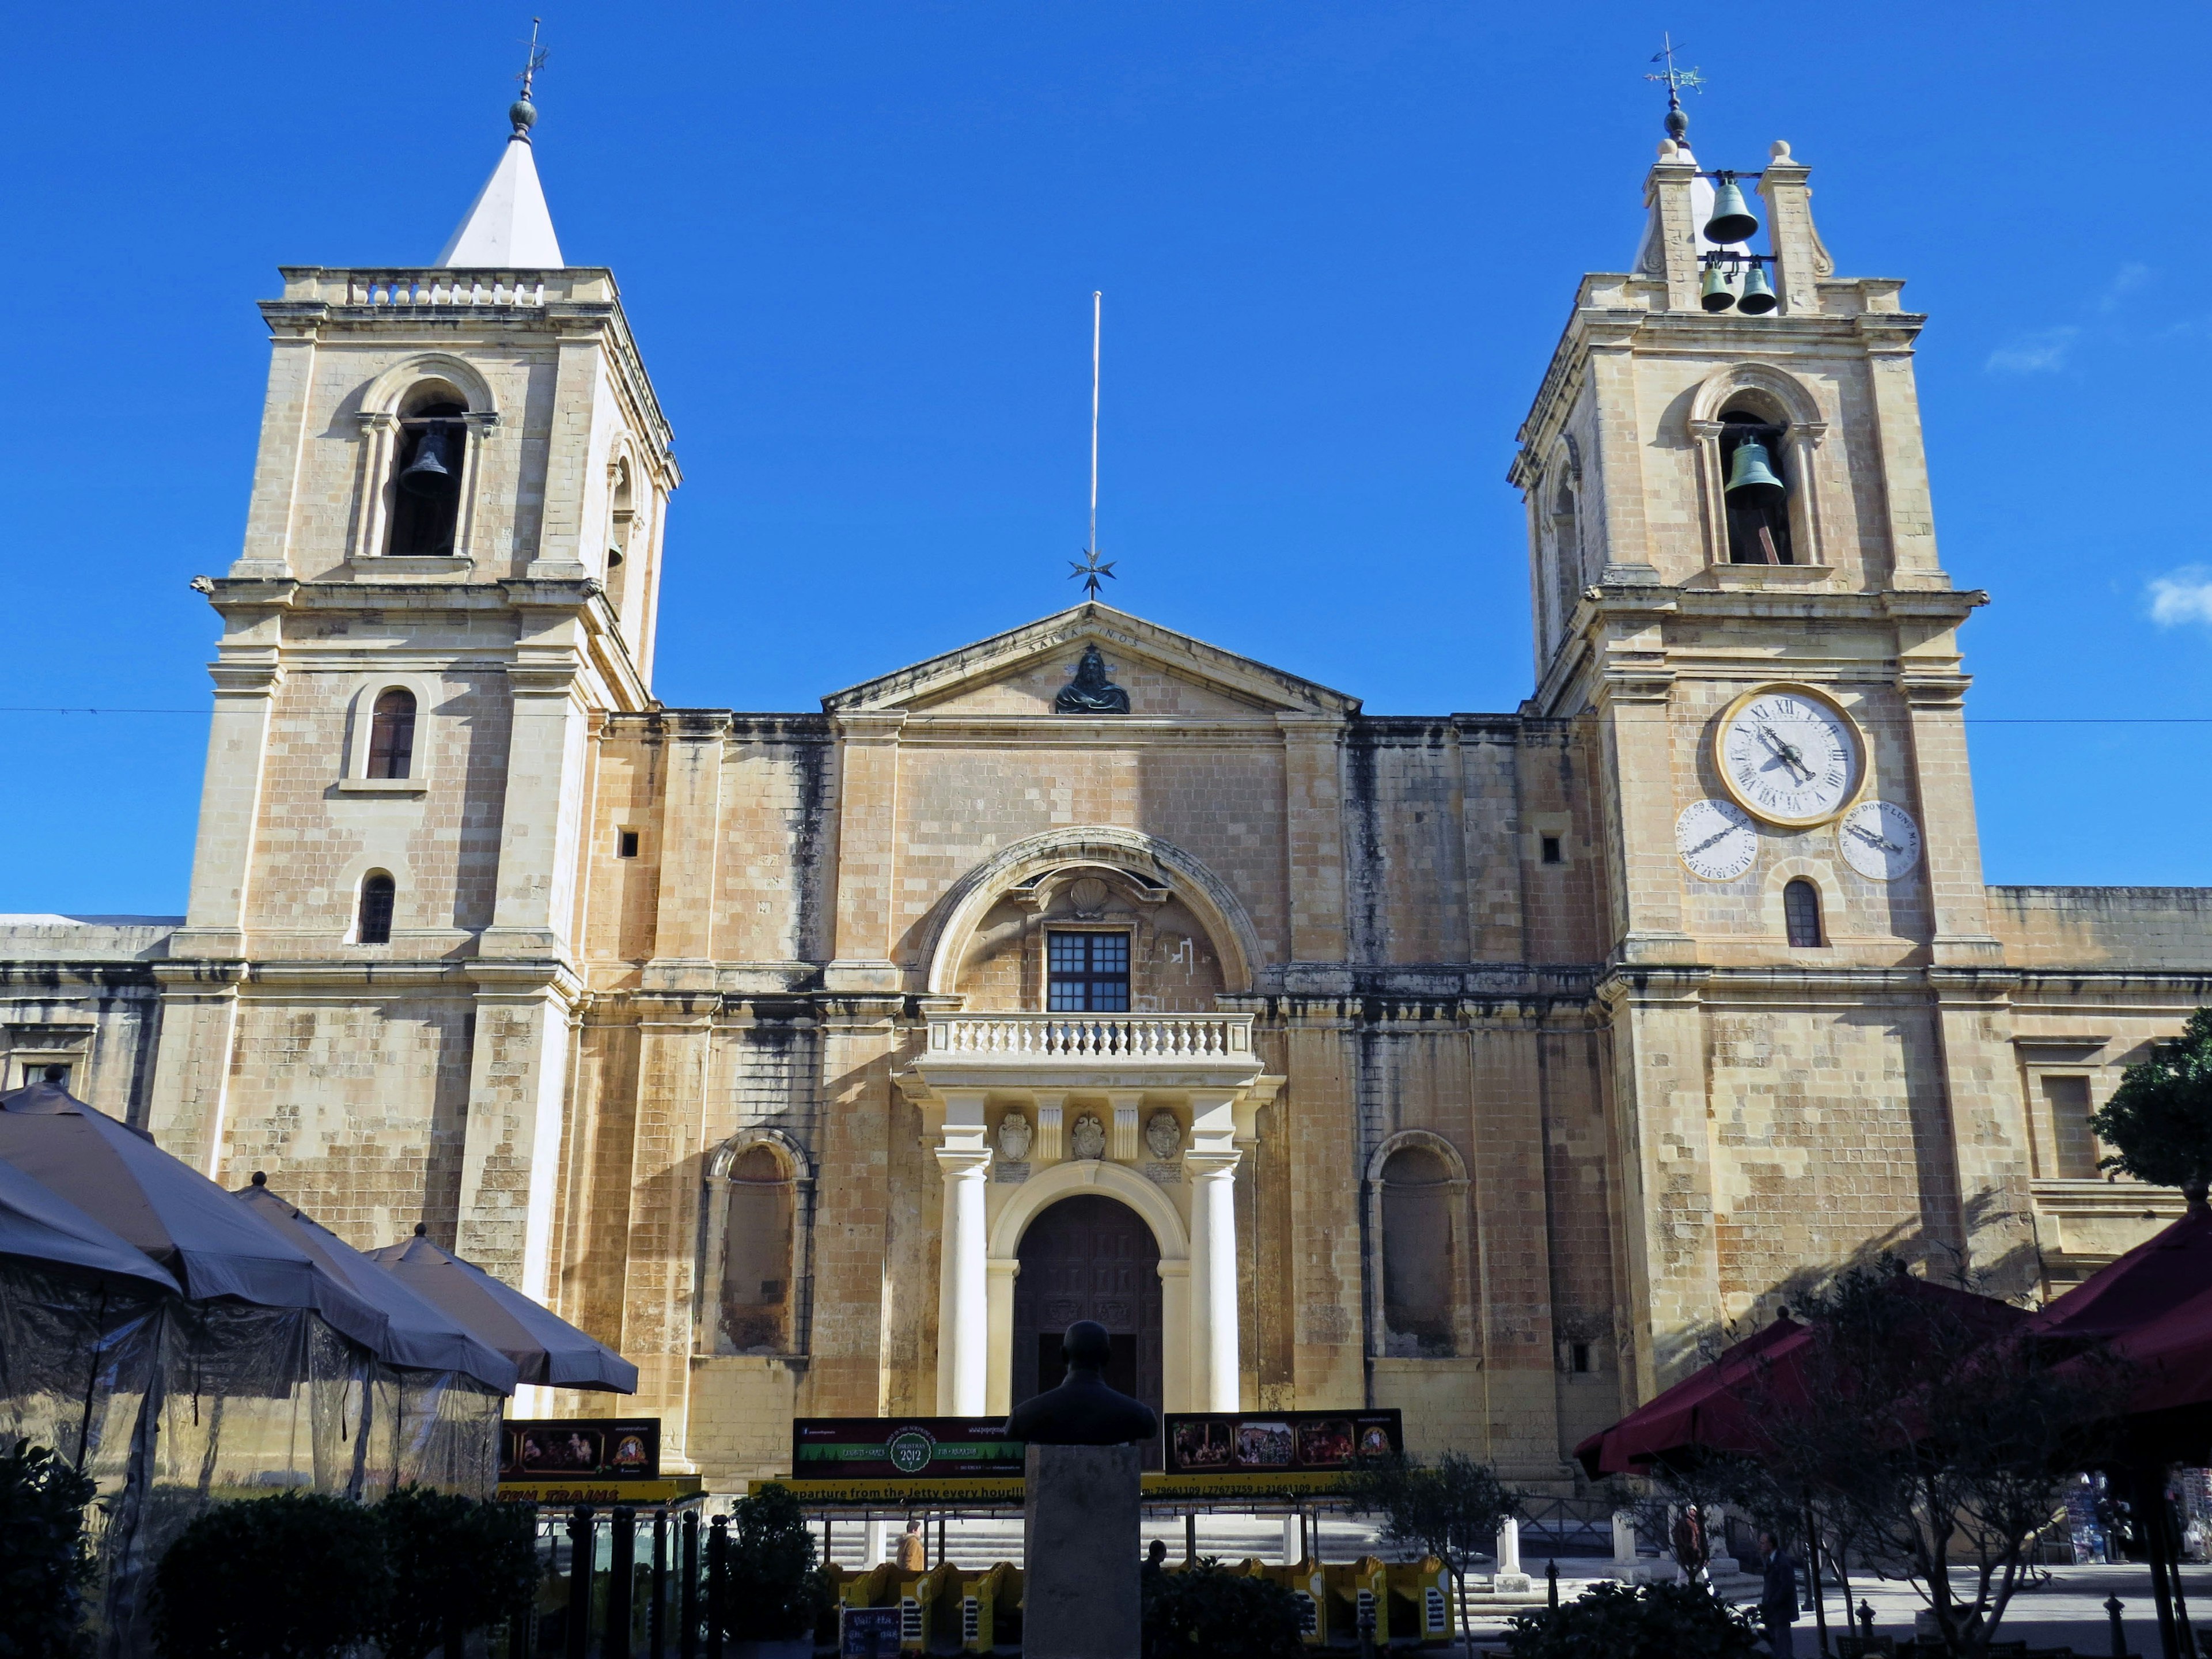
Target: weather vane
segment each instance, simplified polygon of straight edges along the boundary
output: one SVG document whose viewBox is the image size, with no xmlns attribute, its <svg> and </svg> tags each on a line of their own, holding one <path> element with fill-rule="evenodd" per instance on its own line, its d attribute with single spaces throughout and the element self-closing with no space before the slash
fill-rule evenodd
<svg viewBox="0 0 2212 1659">
<path fill-rule="evenodd" d="M 541 18 L 532 17 L 532 35 L 530 40 L 525 69 L 516 77 L 522 84 L 521 96 L 524 101 L 530 101 L 532 96 L 532 84 L 535 73 L 544 66 L 549 56 L 548 49 L 538 44 Z"/>
<path fill-rule="evenodd" d="M 1098 481 L 1099 376 L 1103 291 L 1094 291 L 1093 374 L 1089 538 L 1083 561 L 1071 561 L 1073 579 L 1084 580 L 1087 599 L 1097 599 L 1102 579 L 1115 579 L 1113 562 L 1100 562 L 1097 532 Z"/>
<path fill-rule="evenodd" d="M 1676 51 L 1686 49 L 1674 47 L 1670 31 L 1662 36 L 1662 50 L 1650 61 L 1665 65 L 1662 73 L 1646 73 L 1645 80 L 1665 84 L 1668 92 L 1668 109 L 1665 126 L 1670 138 L 1680 143 L 1686 137 L 1689 120 L 1680 105 L 1679 94 L 1683 88 L 1701 92 L 1706 83 L 1698 69 L 1678 70 L 1674 60 Z"/>
</svg>

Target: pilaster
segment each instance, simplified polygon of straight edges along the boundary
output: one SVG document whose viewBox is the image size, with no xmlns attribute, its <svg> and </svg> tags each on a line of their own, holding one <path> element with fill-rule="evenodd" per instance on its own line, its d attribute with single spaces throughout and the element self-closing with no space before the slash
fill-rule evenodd
<svg viewBox="0 0 2212 1659">
<path fill-rule="evenodd" d="M 1286 1031 L 1288 1085 L 1279 1102 L 1288 1118 L 1291 1205 L 1291 1300 L 1297 1404 L 1299 1408 L 1350 1408 L 1367 1404 L 1362 1316 L 1363 1291 L 1358 1190 L 1358 1111 L 1347 1048 L 1352 1023 L 1327 1002 L 1300 1008 Z"/>
<path fill-rule="evenodd" d="M 896 1019 L 902 1003 L 896 998 L 833 998 L 826 1000 L 822 1012 L 823 1097 L 819 1185 L 828 1201 L 817 1221 L 811 1359 L 801 1391 L 801 1410 L 807 1415 L 877 1415 L 883 1410 L 886 1369 L 885 1334 L 893 1286 L 887 1270 L 892 1073 L 898 1039 Z"/>
<path fill-rule="evenodd" d="M 890 958 L 895 911 L 900 731 L 906 716 L 896 711 L 886 714 L 848 714 L 840 717 L 838 753 L 841 772 L 836 879 L 836 908 L 835 958 L 824 974 L 828 988 L 853 994 L 899 990 L 901 975 Z"/>
<path fill-rule="evenodd" d="M 471 969 L 477 987 L 455 1252 L 543 1302 L 551 1294 L 551 1229 L 561 1158 L 574 1006 L 582 987 L 563 969 L 544 963 L 501 964 L 481 960 Z"/>
<path fill-rule="evenodd" d="M 1291 957 L 1295 963 L 1336 966 L 1346 960 L 1345 861 L 1343 841 L 1342 721 L 1335 717 L 1278 714 L 1285 745 L 1285 836 L 1287 848 Z"/>
</svg>

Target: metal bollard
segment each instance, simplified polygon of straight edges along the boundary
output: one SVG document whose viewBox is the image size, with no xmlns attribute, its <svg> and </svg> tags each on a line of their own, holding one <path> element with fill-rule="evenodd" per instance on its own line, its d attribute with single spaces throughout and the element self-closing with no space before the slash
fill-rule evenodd
<svg viewBox="0 0 2212 1659">
<path fill-rule="evenodd" d="M 708 1551 L 708 1588 L 707 1659 L 724 1659 L 724 1642 L 728 1608 L 726 1601 L 728 1555 L 727 1516 L 717 1516 L 711 1519 Z"/>
<path fill-rule="evenodd" d="M 587 1505 L 579 1505 L 573 1509 L 569 1522 L 570 1565 L 564 1649 L 568 1659 L 588 1659 L 588 1638 L 595 1560 L 594 1511 Z"/>
<path fill-rule="evenodd" d="M 664 1507 L 655 1509 L 653 1517 L 651 1571 L 651 1599 L 648 1609 L 647 1652 L 650 1659 L 662 1659 L 665 1652 L 665 1621 L 667 1582 L 667 1510 Z"/>
<path fill-rule="evenodd" d="M 1556 1559 L 1547 1561 L 1547 1571 L 1548 1605 L 1552 1610 L 1556 1611 L 1559 1604 L 1559 1577 Z"/>
<path fill-rule="evenodd" d="M 634 1659 L 631 1642 L 635 1548 L 635 1511 L 628 1506 L 617 1505 L 611 1511 L 611 1546 L 610 1574 L 602 1646 L 603 1659 Z"/>
<path fill-rule="evenodd" d="M 1863 1597 L 1857 1610 L 1857 1617 L 1861 1626 L 1863 1639 L 1868 1645 L 1871 1646 L 1875 1613 L 1869 1604 Z"/>
<path fill-rule="evenodd" d="M 2130 1659 L 2122 1619 L 2124 1603 L 2115 1595 L 2107 1599 L 2103 1605 L 2109 1616 L 2111 1624 L 2112 1659 Z"/>
<path fill-rule="evenodd" d="M 699 1514 L 696 1509 L 685 1511 L 680 1520 L 678 1615 L 678 1659 L 697 1659 L 700 1608 L 698 1594 L 700 1569 Z"/>
</svg>

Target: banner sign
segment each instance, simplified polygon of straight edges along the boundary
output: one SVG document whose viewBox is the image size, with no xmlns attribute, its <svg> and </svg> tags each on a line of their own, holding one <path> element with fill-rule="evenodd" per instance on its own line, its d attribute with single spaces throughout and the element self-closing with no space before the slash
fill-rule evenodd
<svg viewBox="0 0 2212 1659">
<path fill-rule="evenodd" d="M 1169 1413 L 1165 1417 L 1164 1473 L 1170 1476 L 1304 1475 L 1346 1473 L 1362 1458 L 1395 1455 L 1403 1450 L 1401 1411 L 1390 1408 L 1373 1411 Z"/>
<path fill-rule="evenodd" d="M 1024 1471 L 1025 1445 L 1008 1437 L 1006 1419 L 917 1418 L 795 1419 L 793 1427 L 793 1480 L 900 1481 L 988 1478 L 1021 1480 Z"/>
<path fill-rule="evenodd" d="M 659 1478 L 659 1419 L 574 1419 L 509 1420 L 501 1425 L 500 1481 L 552 1480 L 582 1485 L 613 1480 L 656 1481 Z"/>
</svg>

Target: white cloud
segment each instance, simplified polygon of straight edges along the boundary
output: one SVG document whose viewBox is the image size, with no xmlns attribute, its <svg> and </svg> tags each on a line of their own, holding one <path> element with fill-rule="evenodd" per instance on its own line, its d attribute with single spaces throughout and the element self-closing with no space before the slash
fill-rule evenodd
<svg viewBox="0 0 2212 1659">
<path fill-rule="evenodd" d="M 2153 580 L 2149 584 L 2151 617 L 2160 626 L 2173 627 L 2195 623 L 2212 625 L 2212 567 L 2188 566 Z"/>
<path fill-rule="evenodd" d="M 2123 298 L 2147 283 L 2151 274 L 2148 266 L 2131 262 L 2119 266 L 2095 303 L 2095 310 L 2108 314 L 2118 309 Z"/>
<path fill-rule="evenodd" d="M 2022 374 L 2057 370 L 2063 366 L 2065 356 L 2081 330 L 2070 325 L 2041 331 L 2021 337 L 1992 352 L 1984 367 L 1990 372 Z"/>
</svg>

